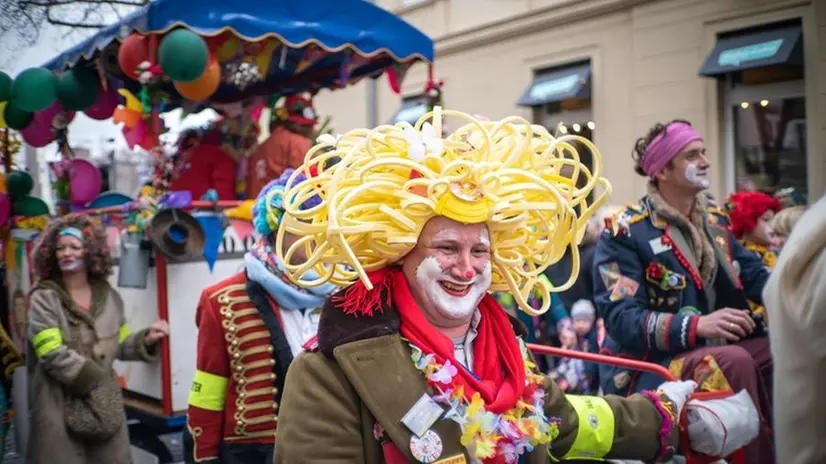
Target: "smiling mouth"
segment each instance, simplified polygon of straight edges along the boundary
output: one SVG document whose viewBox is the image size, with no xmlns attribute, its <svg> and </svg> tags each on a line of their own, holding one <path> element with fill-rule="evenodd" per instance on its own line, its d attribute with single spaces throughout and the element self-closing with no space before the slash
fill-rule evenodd
<svg viewBox="0 0 826 464">
<path fill-rule="evenodd" d="M 470 291 L 473 285 L 471 284 L 459 284 L 452 282 L 440 280 L 439 283 L 442 289 L 447 293 L 451 295 L 459 297 L 467 295 Z"/>
</svg>

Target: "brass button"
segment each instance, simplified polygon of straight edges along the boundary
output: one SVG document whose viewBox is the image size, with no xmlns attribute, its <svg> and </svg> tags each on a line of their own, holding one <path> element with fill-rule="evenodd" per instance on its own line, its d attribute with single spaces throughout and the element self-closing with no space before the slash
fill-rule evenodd
<svg viewBox="0 0 826 464">
<path fill-rule="evenodd" d="M 236 327 L 235 326 L 232 326 L 228 327 L 228 329 L 230 332 L 234 332 L 236 331 Z"/>
<path fill-rule="evenodd" d="M 240 405 L 238 405 L 237 408 L 239 412 L 243 412 L 245 410 L 245 406 L 242 404 Z"/>
<path fill-rule="evenodd" d="M 235 369 L 236 369 L 236 371 L 240 372 L 244 370 L 244 369 L 243 365 L 239 365 L 241 364 L 237 365 Z"/>
<path fill-rule="evenodd" d="M 277 377 L 276 376 L 275 374 L 270 374 L 270 379 L 273 380 Z"/>
<path fill-rule="evenodd" d="M 242 378 L 238 380 L 238 383 L 242 385 L 244 385 L 246 382 L 246 380 Z"/>
<path fill-rule="evenodd" d="M 269 359 L 269 364 L 271 365 L 275 365 L 275 363 L 276 363 L 274 359 Z"/>
<path fill-rule="evenodd" d="M 238 427 L 242 427 L 244 424 L 245 423 L 241 420 L 239 420 L 236 422 L 236 426 Z"/>
<path fill-rule="evenodd" d="M 240 392 L 238 396 L 242 399 L 246 398 L 247 394 L 244 392 Z"/>
<path fill-rule="evenodd" d="M 267 349 L 269 353 L 275 352 L 274 351 L 274 347 L 272 346 L 268 346 Z"/>
<path fill-rule="evenodd" d="M 233 339 L 231 342 L 231 343 L 233 346 L 237 346 L 238 344 L 238 340 Z"/>
<path fill-rule="evenodd" d="M 236 360 L 241 358 L 241 354 L 239 353 L 235 353 L 233 356 L 234 360 L 235 358 Z"/>
</svg>

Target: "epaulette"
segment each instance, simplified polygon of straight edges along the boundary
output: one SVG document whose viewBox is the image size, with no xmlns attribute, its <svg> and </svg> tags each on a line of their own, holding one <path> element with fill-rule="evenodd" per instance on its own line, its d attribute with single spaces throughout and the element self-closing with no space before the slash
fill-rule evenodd
<svg viewBox="0 0 826 464">
<path fill-rule="evenodd" d="M 619 210 L 611 217 L 605 219 L 606 229 L 611 231 L 613 236 L 625 235 L 630 236 L 630 226 L 635 223 L 645 219 L 649 216 L 649 212 L 644 202 L 638 201 L 627 205 Z"/>
</svg>

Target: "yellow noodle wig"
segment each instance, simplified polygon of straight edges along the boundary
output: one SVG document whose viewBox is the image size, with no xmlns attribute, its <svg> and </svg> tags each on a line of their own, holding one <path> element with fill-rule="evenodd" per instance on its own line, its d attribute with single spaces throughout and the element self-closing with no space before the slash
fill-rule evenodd
<svg viewBox="0 0 826 464">
<path fill-rule="evenodd" d="M 336 139 L 328 135 L 307 153 L 304 164 L 287 181 L 284 203 L 285 213 L 277 235 L 277 254 L 292 281 L 308 287 L 328 282 L 345 287 L 360 279 L 368 290 L 373 288 L 367 274 L 396 262 L 413 249 L 425 224 L 433 217 L 441 215 L 465 224 L 486 223 L 491 237 L 492 281 L 490 291 L 510 291 L 522 310 L 534 316 L 546 312 L 550 304 L 550 292 L 567 290 L 574 282 L 579 270 L 578 246 L 589 218 L 597 212 L 610 193 L 610 183 L 600 175 L 601 161 L 597 149 L 589 140 L 572 134 L 554 138 L 544 127 L 531 124 L 523 118 L 511 117 L 497 122 L 481 121 L 468 114 L 436 108 L 412 126 L 405 122 L 351 131 Z M 570 246 L 572 253 L 572 274 L 565 284 L 555 288 L 539 277 L 547 267 L 559 261 Z M 442 139 L 442 116 L 454 117 L 467 123 Z M 592 153 L 593 171 L 581 163 L 575 145 L 584 146 Z M 302 265 L 290 265 L 290 257 L 303 246 L 308 258 Z M 526 300 L 537 289 L 543 301 L 540 309 L 533 309 Z M 322 201 L 317 206 L 300 210 L 299 205 L 316 194 Z M 285 232 L 300 237 L 285 250 Z M 320 277 L 312 282 L 301 279 L 312 268 Z M 576 179 L 585 179 L 585 186 L 577 188 Z M 326 162 L 334 158 L 341 158 L 336 164 Z M 597 198 L 589 203 L 592 192 Z"/>
</svg>

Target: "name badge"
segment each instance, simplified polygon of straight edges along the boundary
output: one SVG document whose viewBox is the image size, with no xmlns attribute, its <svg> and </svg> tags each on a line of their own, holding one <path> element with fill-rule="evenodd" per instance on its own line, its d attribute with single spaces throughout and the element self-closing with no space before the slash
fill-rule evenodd
<svg viewBox="0 0 826 464">
<path fill-rule="evenodd" d="M 403 417 L 401 421 L 408 429 L 418 437 L 422 437 L 441 416 L 444 411 L 441 406 L 437 403 L 427 394 L 423 394 L 411 408 L 407 412 Z"/>
<path fill-rule="evenodd" d="M 648 241 L 654 255 L 657 255 L 667 251 L 671 250 L 672 248 L 670 244 L 663 243 L 663 237 L 659 237 Z"/>
</svg>

